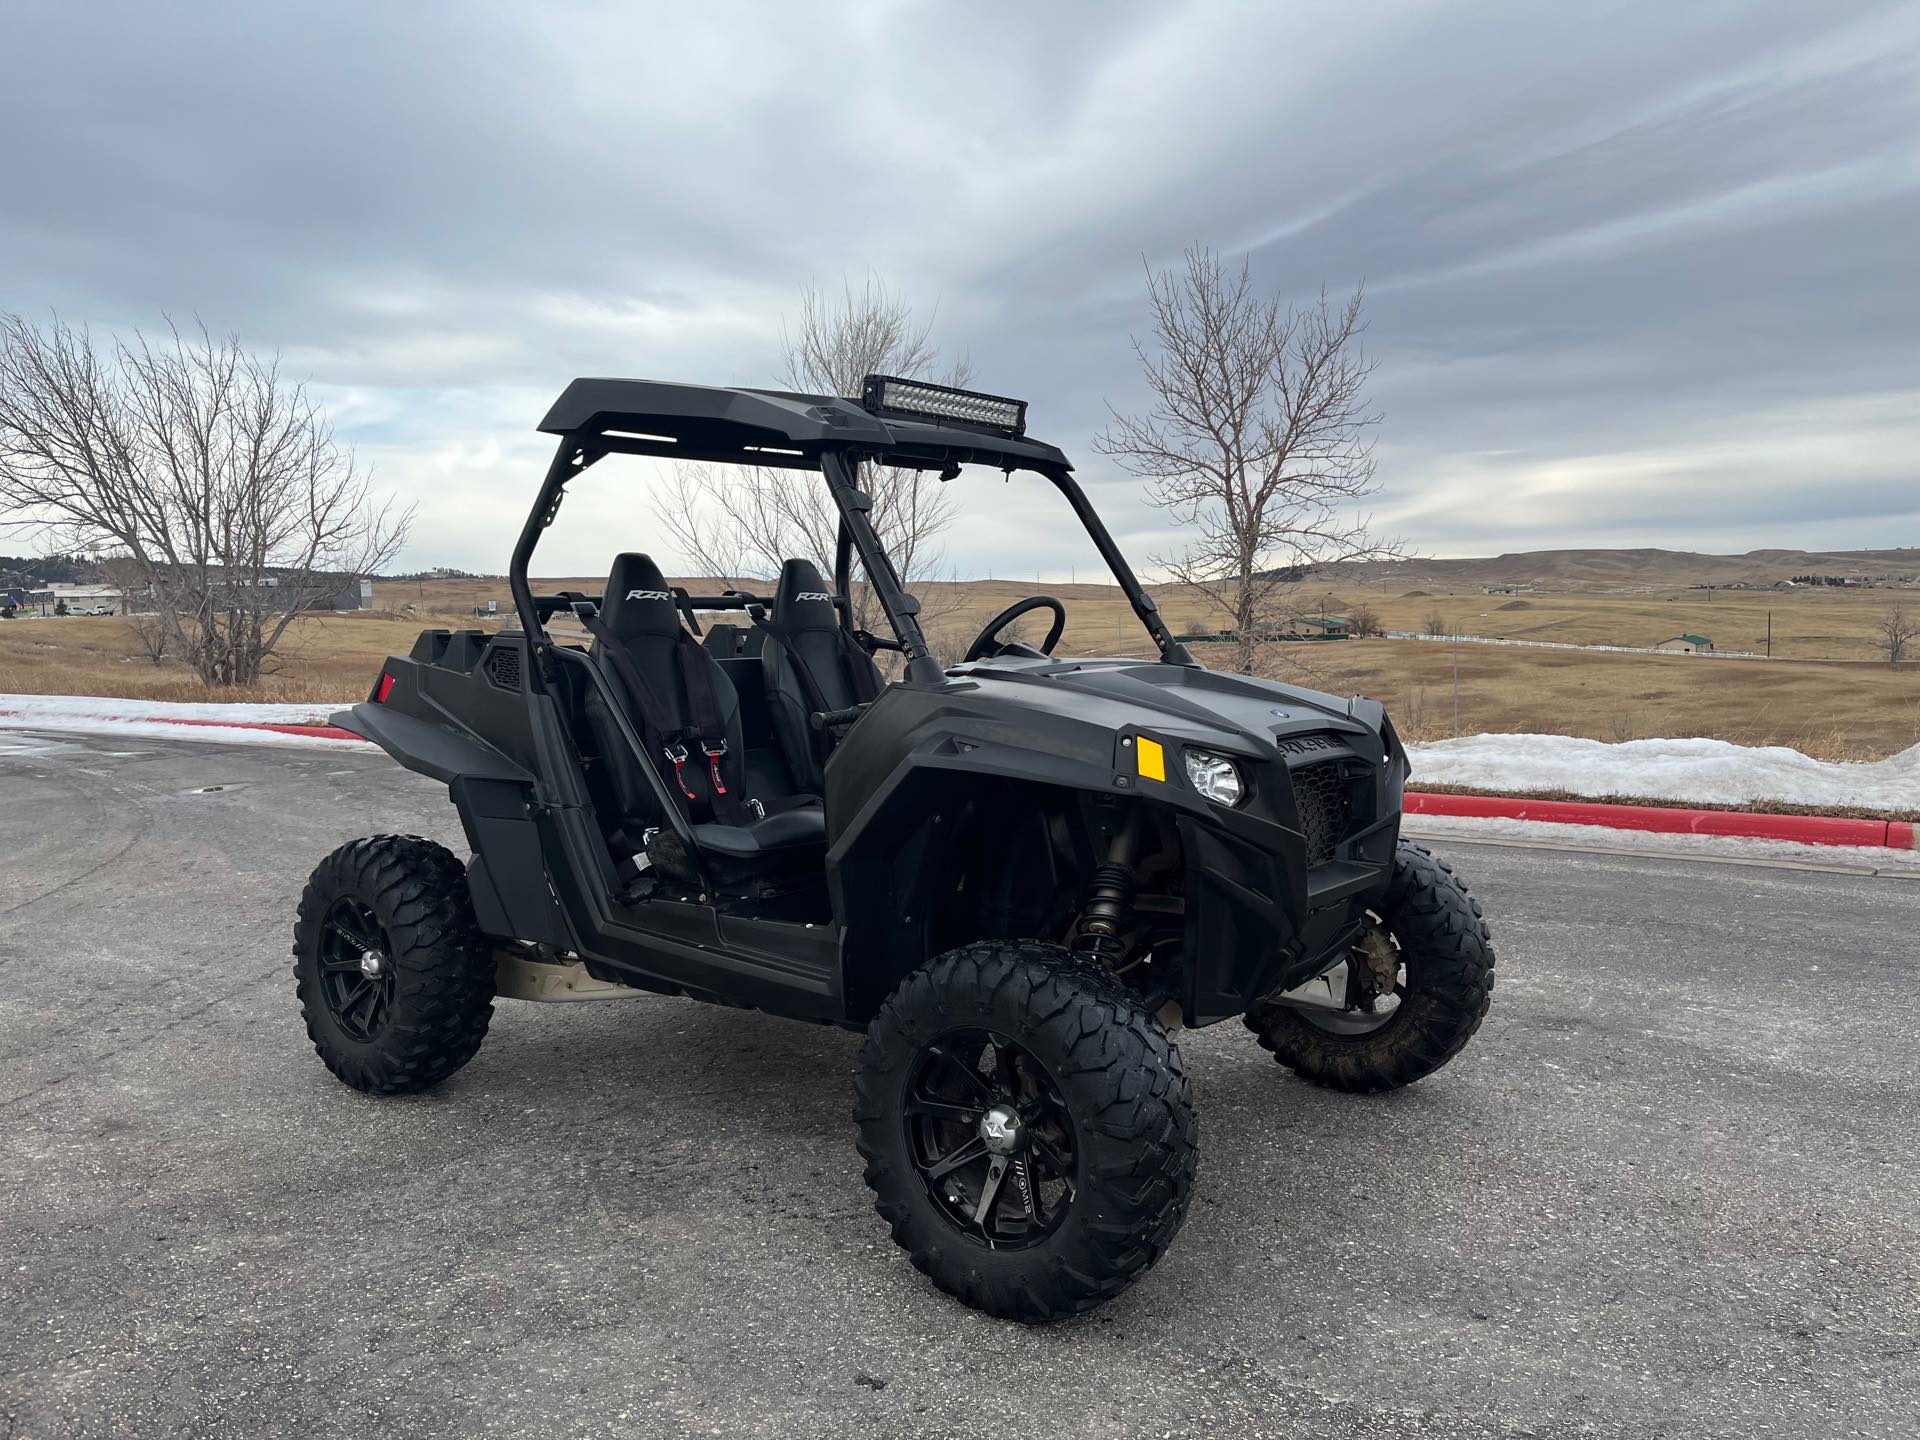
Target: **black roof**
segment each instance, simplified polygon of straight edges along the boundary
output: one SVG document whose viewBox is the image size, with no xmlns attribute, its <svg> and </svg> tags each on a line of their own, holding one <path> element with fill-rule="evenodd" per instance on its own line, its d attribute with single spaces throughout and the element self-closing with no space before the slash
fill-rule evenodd
<svg viewBox="0 0 1920 1440">
<path fill-rule="evenodd" d="M 1010 468 L 1069 470 L 1068 458 L 1055 446 L 955 423 L 878 418 L 850 399 L 757 389 L 716 387 L 639 380 L 583 378 L 571 382 L 538 426 L 544 432 L 592 440 L 610 450 L 685 459 L 817 468 L 821 450 L 838 447 L 873 453 L 894 464 L 933 467 L 954 463 L 978 463 Z"/>
</svg>

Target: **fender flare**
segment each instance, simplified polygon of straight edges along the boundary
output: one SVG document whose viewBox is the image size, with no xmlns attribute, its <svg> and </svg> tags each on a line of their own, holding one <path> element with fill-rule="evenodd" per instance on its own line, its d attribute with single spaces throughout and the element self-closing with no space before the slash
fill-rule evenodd
<svg viewBox="0 0 1920 1440">
<path fill-rule="evenodd" d="M 493 748 L 456 730 L 366 701 L 331 717 L 332 722 L 377 744 L 403 767 L 446 784 L 474 856 L 466 866 L 468 889 L 481 930 L 497 939 L 530 941 L 570 950 L 575 942 L 547 880 L 541 836 L 533 817 L 534 776 Z"/>
<path fill-rule="evenodd" d="M 459 779 L 500 781 L 532 787 L 535 777 L 497 751 L 469 735 L 365 701 L 330 717 L 330 723 L 359 735 L 380 747 L 402 766 L 451 786 Z"/>
</svg>

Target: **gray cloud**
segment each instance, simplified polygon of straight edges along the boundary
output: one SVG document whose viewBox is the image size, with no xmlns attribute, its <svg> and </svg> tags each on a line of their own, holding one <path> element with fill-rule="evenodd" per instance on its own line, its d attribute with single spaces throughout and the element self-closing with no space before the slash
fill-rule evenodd
<svg viewBox="0 0 1920 1440">
<path fill-rule="evenodd" d="M 415 561 L 497 569 L 543 456 L 532 426 L 553 391 L 578 372 L 764 382 L 799 287 L 875 270 L 938 315 L 938 332 L 990 387 L 1033 397 L 1035 425 L 1073 449 L 1116 527 L 1142 560 L 1179 539 L 1086 444 L 1111 403 L 1140 402 L 1127 336 L 1143 324 L 1141 269 L 1197 241 L 1249 255 L 1263 283 L 1292 298 L 1367 281 L 1382 409 L 1380 519 L 1432 554 L 1566 544 L 1881 545 L 1920 538 L 1920 285 L 1920 19 L 1893 3 L 1543 6 L 1481 2 L 1460 6 L 863 7 L 853 16 L 798 7 L 706 6 L 691 18 L 614 5 L 10 6 L 0 18 L 0 48 L 16 59 L 0 97 L 7 200 L 0 212 L 0 308 L 60 312 L 108 329 L 194 313 L 309 372 L 386 483 L 421 500 Z M 964 572 L 1054 575 L 1093 563 L 1063 510 L 1039 489 L 978 478 L 948 550 Z M 554 564 L 589 571 L 617 544 L 647 542 L 643 466 L 578 498 L 555 536 Z"/>
</svg>

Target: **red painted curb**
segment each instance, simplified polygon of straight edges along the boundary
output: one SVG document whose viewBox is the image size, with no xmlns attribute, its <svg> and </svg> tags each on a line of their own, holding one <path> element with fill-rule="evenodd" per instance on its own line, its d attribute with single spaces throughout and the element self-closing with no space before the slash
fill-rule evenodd
<svg viewBox="0 0 1920 1440">
<path fill-rule="evenodd" d="M 368 744 L 364 737 L 343 728 L 325 724 L 309 724 L 160 716 L 97 717 L 108 723 L 155 723 L 224 729 L 261 730 L 303 737 L 348 740 Z M 0 710 L 0 718 L 32 718 L 27 713 L 15 710 Z M 47 728 L 59 729 L 58 718 L 48 720 Z"/>
<path fill-rule="evenodd" d="M 1407 813 L 1524 820 L 1585 825 L 1659 833 L 1681 833 L 1791 841 L 1796 843 L 1912 849 L 1916 846 L 1914 825 L 1907 822 L 1819 816 L 1782 815 L 1485 796 L 1408 792 L 1404 798 Z"/>
<path fill-rule="evenodd" d="M 245 721 L 161 716 L 140 717 L 143 722 L 161 723 L 229 729 L 261 730 L 306 737 L 350 740 L 366 743 L 364 737 L 343 728 L 325 724 L 311 724 Z"/>
</svg>

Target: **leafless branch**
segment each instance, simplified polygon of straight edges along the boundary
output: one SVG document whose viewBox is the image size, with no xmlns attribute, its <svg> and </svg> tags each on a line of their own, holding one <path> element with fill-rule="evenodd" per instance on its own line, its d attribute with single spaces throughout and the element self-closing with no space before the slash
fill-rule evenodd
<svg viewBox="0 0 1920 1440">
<path fill-rule="evenodd" d="M 656 514 L 688 559 L 712 576 L 740 581 L 770 579 L 786 558 L 803 557 L 831 572 L 840 521 L 822 481 L 812 472 L 768 468 L 680 464 L 655 503 Z M 865 375 L 881 372 L 964 386 L 972 373 L 964 358 L 944 366 L 932 338 L 932 321 L 918 322 L 910 306 L 871 274 L 857 291 L 847 282 L 837 297 L 811 287 L 802 293 L 796 326 L 782 329 L 778 383 L 799 392 L 857 398 Z M 937 576 L 944 561 L 938 538 L 952 521 L 953 503 L 934 472 L 864 465 L 859 482 L 874 501 L 869 518 L 905 586 Z M 855 596 L 858 624 L 870 625 L 869 600 L 862 586 Z"/>
<path fill-rule="evenodd" d="M 1314 305 L 1290 308 L 1255 291 L 1247 264 L 1232 269 L 1210 250 L 1193 248 L 1179 269 L 1146 274 L 1154 339 L 1133 345 L 1154 400 L 1143 414 L 1114 411 L 1095 448 L 1148 482 L 1150 496 L 1183 526 L 1187 539 L 1176 553 L 1158 558 L 1170 574 L 1229 614 L 1237 669 L 1252 672 L 1266 661 L 1262 637 L 1284 626 L 1288 588 L 1311 569 L 1342 562 L 1383 558 L 1401 553 L 1397 543 L 1374 537 L 1370 516 L 1356 507 L 1376 491 L 1372 434 L 1380 419 L 1364 395 L 1376 364 L 1363 353 L 1362 291 L 1336 306 L 1323 291 Z"/>
<path fill-rule="evenodd" d="M 1906 608 L 1904 601 L 1897 601 L 1875 622 L 1873 645 L 1887 658 L 1891 669 L 1899 669 L 1913 641 L 1920 636 L 1920 616 L 1912 615 Z"/>
<path fill-rule="evenodd" d="M 151 609 L 142 643 L 155 662 L 168 653 L 188 661 L 208 684 L 249 684 L 264 674 L 294 618 L 346 584 L 387 566 L 403 544 L 413 512 L 374 500 L 369 475 L 336 440 L 328 420 L 303 386 L 280 375 L 277 359 L 253 356 L 232 336 L 217 340 L 202 327 L 187 335 L 169 323 L 167 339 L 156 343 L 139 334 L 103 345 L 56 319 L 44 327 L 9 314 L 0 318 L 0 502 L 64 548 L 111 557 L 129 605 Z"/>
</svg>

